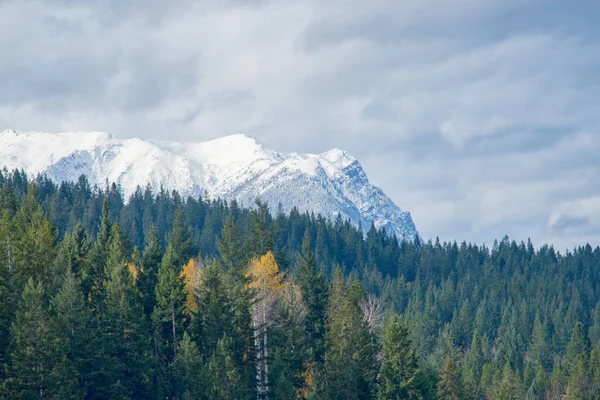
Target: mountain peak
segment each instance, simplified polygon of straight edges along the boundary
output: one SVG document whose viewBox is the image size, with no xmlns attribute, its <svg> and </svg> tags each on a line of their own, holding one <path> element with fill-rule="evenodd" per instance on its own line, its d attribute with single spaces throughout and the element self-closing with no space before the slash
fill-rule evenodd
<svg viewBox="0 0 600 400">
<path fill-rule="evenodd" d="M 274 208 L 281 204 L 286 213 L 295 207 L 302 212 L 309 211 L 334 219 L 338 214 L 357 225 L 382 227 L 402 238 L 411 238 L 418 234 L 409 213 L 403 211 L 378 188 L 370 184 L 358 161 L 345 151 L 337 148 L 320 154 L 281 153 L 266 149 L 254 139 L 241 133 L 203 142 L 154 141 L 139 139 L 120 139 L 103 132 L 74 132 L 54 134 L 8 130 L 0 133 L 0 161 L 9 169 L 23 169 L 32 175 L 43 174 L 56 182 L 75 181 L 84 173 L 91 184 L 102 187 L 106 180 L 120 184 L 126 197 L 135 192 L 137 186 L 149 185 L 155 190 L 161 189 L 176 190 L 183 196 L 218 198 L 229 201 L 235 199 L 242 205 L 250 206 L 257 196 Z"/>
</svg>

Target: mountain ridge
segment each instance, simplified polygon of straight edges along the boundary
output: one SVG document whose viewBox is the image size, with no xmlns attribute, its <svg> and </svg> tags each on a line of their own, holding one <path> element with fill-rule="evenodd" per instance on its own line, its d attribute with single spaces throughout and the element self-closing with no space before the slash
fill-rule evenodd
<svg viewBox="0 0 600 400">
<path fill-rule="evenodd" d="M 107 132 L 72 132 L 54 133 L 5 130 L 0 133 L 0 167 L 23 169 L 31 174 L 42 174 L 56 182 L 77 180 L 84 173 L 92 185 L 101 185 L 108 180 L 120 185 L 126 198 L 138 187 L 149 185 L 155 190 L 163 187 L 169 190 L 176 190 L 183 196 L 205 196 L 227 200 L 236 199 L 240 204 L 249 206 L 257 196 L 274 208 L 280 203 L 286 213 L 296 206 L 301 212 L 310 211 L 332 219 L 339 213 L 356 225 L 381 227 L 403 239 L 409 239 L 418 235 L 410 213 L 402 210 L 379 188 L 369 183 L 368 178 L 359 161 L 347 152 L 337 148 L 318 154 L 283 153 L 267 149 L 254 139 L 243 134 L 231 135 L 204 142 L 182 142 L 138 139 L 120 139 Z"/>
</svg>

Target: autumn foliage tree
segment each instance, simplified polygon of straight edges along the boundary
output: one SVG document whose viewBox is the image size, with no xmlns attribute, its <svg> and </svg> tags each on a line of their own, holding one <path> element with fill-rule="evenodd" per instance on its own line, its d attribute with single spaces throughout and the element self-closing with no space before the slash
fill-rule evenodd
<svg viewBox="0 0 600 400">
<path fill-rule="evenodd" d="M 269 360 L 268 345 L 268 328 L 272 321 L 272 312 L 278 296 L 284 288 L 283 276 L 280 272 L 273 253 L 269 251 L 263 256 L 253 258 L 250 263 L 247 276 L 250 280 L 249 287 L 255 291 L 255 302 L 253 306 L 252 315 L 255 332 L 255 340 L 257 352 L 257 370 L 258 392 L 263 393 L 268 391 Z"/>
</svg>

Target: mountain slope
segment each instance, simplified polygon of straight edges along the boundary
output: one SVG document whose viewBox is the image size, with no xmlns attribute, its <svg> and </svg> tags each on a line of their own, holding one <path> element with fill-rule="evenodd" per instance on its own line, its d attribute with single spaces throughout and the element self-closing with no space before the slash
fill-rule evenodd
<svg viewBox="0 0 600 400">
<path fill-rule="evenodd" d="M 250 205 L 257 196 L 276 208 L 279 202 L 287 213 L 295 206 L 301 211 L 309 210 L 329 218 L 335 218 L 337 214 L 367 228 L 374 222 L 376 227 L 384 227 L 401 238 L 411 238 L 418 234 L 409 213 L 401 210 L 378 188 L 370 184 L 360 162 L 344 151 L 336 149 L 318 155 L 276 152 L 265 149 L 253 139 L 242 134 L 229 136 L 210 141 L 197 143 L 164 142 L 136 139 L 119 139 L 109 134 L 100 132 L 43 133 L 8 130 L 0 133 L 0 166 L 23 169 L 31 174 L 44 174 L 54 181 L 75 181 L 82 174 L 86 174 L 91 184 L 102 186 L 106 180 L 120 184 L 126 196 L 131 195 L 138 185 L 178 190 L 183 196 L 205 196 L 230 200 L 236 198 L 242 205 Z"/>
</svg>

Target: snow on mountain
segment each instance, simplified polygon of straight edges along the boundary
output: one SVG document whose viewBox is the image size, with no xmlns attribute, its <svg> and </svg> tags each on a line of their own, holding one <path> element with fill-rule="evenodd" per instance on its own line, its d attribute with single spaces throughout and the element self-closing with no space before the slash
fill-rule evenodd
<svg viewBox="0 0 600 400">
<path fill-rule="evenodd" d="M 274 208 L 280 203 L 286 213 L 295 206 L 301 211 L 309 210 L 332 219 L 339 213 L 356 224 L 361 223 L 366 230 L 374 221 L 376 227 L 384 227 L 401 238 L 411 238 L 418 234 L 409 213 L 401 210 L 378 188 L 370 184 L 361 164 L 344 150 L 336 149 L 320 154 L 281 153 L 265 149 L 253 139 L 241 134 L 229 136 L 206 142 L 188 143 L 134 139 L 119 139 L 107 133 L 97 132 L 44 133 L 7 130 L 0 133 L 0 167 L 23 169 L 32 175 L 43 174 L 55 181 L 75 181 L 84 173 L 92 185 L 103 186 L 106 180 L 118 183 L 127 197 L 139 186 L 144 187 L 148 184 L 154 189 L 163 188 L 177 190 L 184 196 L 205 196 L 227 200 L 236 199 L 243 205 L 251 205 L 257 196 Z"/>
</svg>

